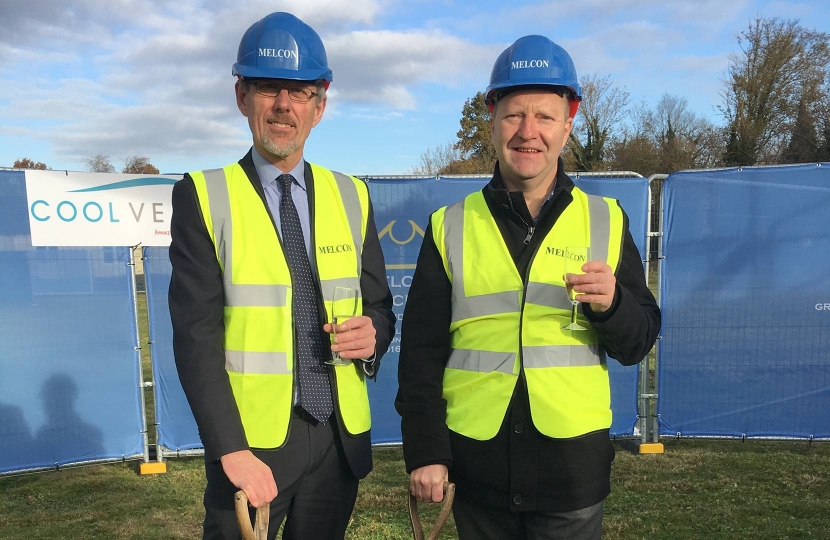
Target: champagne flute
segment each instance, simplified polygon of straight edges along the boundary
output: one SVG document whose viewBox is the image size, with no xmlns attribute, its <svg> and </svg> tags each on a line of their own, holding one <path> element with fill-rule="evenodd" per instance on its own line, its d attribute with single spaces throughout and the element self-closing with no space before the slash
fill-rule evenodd
<svg viewBox="0 0 830 540">
<path fill-rule="evenodd" d="M 580 331 L 588 329 L 576 322 L 577 312 L 577 308 L 579 301 L 572 285 L 567 280 L 567 274 L 583 274 L 582 266 L 590 260 L 590 247 L 582 246 L 577 246 L 573 247 L 566 247 L 565 252 L 565 262 L 564 266 L 565 276 L 565 284 L 567 289 L 568 297 L 572 304 L 570 323 L 562 328 L 564 329 Z"/>
<path fill-rule="evenodd" d="M 331 322 L 334 334 L 336 335 L 338 329 L 338 325 L 355 316 L 357 312 L 357 305 L 359 297 L 359 290 L 352 288 L 338 286 L 334 288 L 331 300 L 331 307 L 330 312 L 332 317 Z M 351 360 L 342 359 L 338 351 L 331 351 L 331 359 L 323 362 L 330 365 L 339 366 L 348 365 Z"/>
</svg>

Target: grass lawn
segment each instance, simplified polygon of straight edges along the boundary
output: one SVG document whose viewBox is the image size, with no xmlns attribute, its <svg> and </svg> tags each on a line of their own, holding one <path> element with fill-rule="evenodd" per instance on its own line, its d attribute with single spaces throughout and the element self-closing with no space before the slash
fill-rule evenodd
<svg viewBox="0 0 830 540">
<path fill-rule="evenodd" d="M 666 440 L 666 454 L 637 456 L 618 449 L 613 475 L 613 493 L 606 502 L 605 539 L 767 539 L 830 538 L 830 444 L 798 442 L 714 441 Z M 86 467 L 0 479 L 0 539 L 195 539 L 201 535 L 203 472 L 200 458 L 170 460 L 167 475 L 138 477 L 135 462 Z M 406 478 L 400 448 L 376 448 L 374 472 L 363 482 L 347 538 L 356 540 L 411 539 L 405 500 Z M 437 515 L 438 505 L 429 505 L 423 520 L 428 527 Z M 456 538 L 451 521 L 441 538 Z"/>
</svg>

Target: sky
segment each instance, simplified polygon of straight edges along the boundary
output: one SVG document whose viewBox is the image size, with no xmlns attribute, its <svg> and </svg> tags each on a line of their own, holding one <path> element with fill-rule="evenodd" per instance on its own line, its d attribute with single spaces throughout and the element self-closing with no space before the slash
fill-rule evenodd
<svg viewBox="0 0 830 540">
<path fill-rule="evenodd" d="M 146 156 L 163 174 L 221 167 L 240 159 L 252 144 L 247 122 L 236 107 L 231 71 L 242 35 L 251 24 L 273 11 L 289 11 L 313 27 L 323 39 L 334 76 L 323 121 L 313 130 L 305 148 L 306 160 L 349 174 L 378 176 L 410 173 L 426 150 L 455 141 L 464 101 L 486 88 L 495 58 L 518 37 L 542 33 L 565 48 L 574 60 L 579 76 L 600 75 L 631 94 L 631 102 L 654 106 L 664 93 L 685 98 L 691 110 L 717 124 L 724 123 L 717 111 L 731 54 L 741 52 L 736 37 L 756 16 L 800 20 L 805 27 L 830 33 L 830 1 L 703 0 L 598 0 L 535 2 L 424 0 L 175 0 L 0 0 L 0 167 L 8 167 L 24 156 L 58 170 L 85 171 L 84 158 L 106 154 L 118 171 L 129 156 Z"/>
</svg>

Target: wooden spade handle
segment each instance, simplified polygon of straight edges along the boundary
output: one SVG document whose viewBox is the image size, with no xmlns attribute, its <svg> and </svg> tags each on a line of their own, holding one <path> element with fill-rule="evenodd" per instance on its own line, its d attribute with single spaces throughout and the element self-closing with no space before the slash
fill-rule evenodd
<svg viewBox="0 0 830 540">
<path fill-rule="evenodd" d="M 434 525 L 426 540 L 435 540 L 438 536 L 448 520 L 451 511 L 455 493 L 455 484 L 445 481 L 443 486 L 444 496 L 440 513 Z M 414 495 L 409 492 L 409 507 L 410 519 L 414 537 L 414 540 L 424 540 L 424 535 L 418 510 L 418 502 Z"/>
<path fill-rule="evenodd" d="M 256 524 L 252 527 L 248 506 L 248 498 L 244 491 L 240 490 L 235 495 L 235 506 L 237 519 L 243 540 L 267 540 L 270 516 L 270 504 L 256 509 Z"/>
</svg>

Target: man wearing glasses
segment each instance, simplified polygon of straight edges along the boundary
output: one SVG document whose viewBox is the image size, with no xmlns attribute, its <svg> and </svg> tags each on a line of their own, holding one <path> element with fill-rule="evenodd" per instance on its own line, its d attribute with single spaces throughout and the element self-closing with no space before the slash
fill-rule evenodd
<svg viewBox="0 0 830 540">
<path fill-rule="evenodd" d="M 173 268 L 169 296 L 177 371 L 195 418 L 205 450 L 206 477 L 204 539 L 239 539 L 234 512 L 234 492 L 244 490 L 253 508 L 271 504 L 269 538 L 273 539 L 285 519 L 284 539 L 342 539 L 356 499 L 358 481 L 371 471 L 370 417 L 365 378 L 375 377 L 382 353 L 392 339 L 395 318 L 367 187 L 356 179 L 304 161 L 304 143 L 323 115 L 332 74 L 318 33 L 291 14 L 274 12 L 253 25 L 243 36 L 234 68 L 237 107 L 248 120 L 254 147 L 238 162 L 220 169 L 189 173 L 174 187 L 170 257 Z M 330 322 L 334 287 L 347 287 L 360 292 L 355 316 L 334 326 Z M 334 351 L 351 363 L 329 366 Z"/>
</svg>

